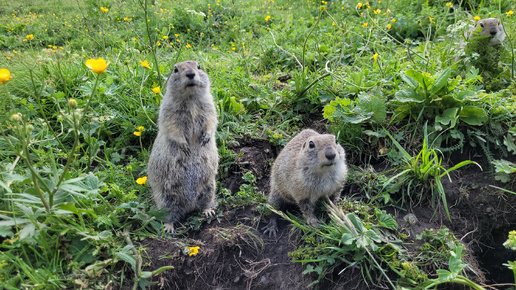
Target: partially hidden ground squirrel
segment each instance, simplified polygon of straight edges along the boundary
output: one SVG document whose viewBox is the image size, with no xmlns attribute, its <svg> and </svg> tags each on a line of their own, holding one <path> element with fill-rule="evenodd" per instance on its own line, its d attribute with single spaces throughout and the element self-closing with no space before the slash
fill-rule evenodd
<svg viewBox="0 0 516 290">
<path fill-rule="evenodd" d="M 165 231 L 169 233 L 174 232 L 174 224 L 191 211 L 202 209 L 205 216 L 212 216 L 217 205 L 215 197 L 216 183 L 215 179 L 217 171 L 219 158 L 215 140 L 215 133 L 218 123 L 216 110 L 210 90 L 210 82 L 208 76 L 195 61 L 187 61 L 176 64 L 167 84 L 167 90 L 160 107 L 158 122 L 158 133 L 153 145 L 148 164 L 148 180 L 152 190 L 153 199 L 159 209 L 168 209 L 167 220 Z"/>
<path fill-rule="evenodd" d="M 333 201 L 337 201 L 347 179 L 348 171 L 346 163 L 345 152 L 342 146 L 337 143 L 334 135 L 328 134 L 320 134 L 310 129 L 305 129 L 293 138 L 280 153 L 273 164 L 270 182 L 270 191 L 268 202 L 274 206 L 280 208 L 286 204 L 294 204 L 298 205 L 308 224 L 314 226 L 321 224 L 314 214 L 314 205 L 320 198 L 330 197 Z M 267 226 L 263 228 L 265 234 L 276 237 L 277 230 L 277 216 L 275 215 Z"/>
<path fill-rule="evenodd" d="M 491 37 L 490 45 L 497 46 L 501 44 L 505 38 L 505 33 L 502 25 L 497 18 L 485 18 L 487 19 L 482 19 L 477 22 L 474 27 L 471 28 L 466 34 L 466 38 L 470 39 L 475 36 L 487 36 Z M 477 32 L 479 27 L 481 28 L 480 32 Z"/>
</svg>

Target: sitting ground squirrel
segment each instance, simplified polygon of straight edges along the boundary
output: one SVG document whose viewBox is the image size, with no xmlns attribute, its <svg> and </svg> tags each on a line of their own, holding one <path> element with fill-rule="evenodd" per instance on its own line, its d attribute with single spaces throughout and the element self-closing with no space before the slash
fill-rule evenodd
<svg viewBox="0 0 516 290">
<path fill-rule="evenodd" d="M 330 197 L 334 202 L 338 200 L 347 178 L 348 170 L 343 147 L 337 143 L 334 135 L 328 134 L 320 134 L 310 129 L 305 129 L 292 139 L 280 153 L 273 164 L 270 182 L 270 191 L 268 202 L 274 206 L 281 207 L 286 203 L 297 204 L 309 225 L 315 226 L 321 224 L 314 214 L 314 204 L 322 197 Z M 276 237 L 277 231 L 277 216 L 274 216 L 268 225 L 263 228 L 265 234 Z"/>
<path fill-rule="evenodd" d="M 169 209 L 165 231 L 169 233 L 174 232 L 174 223 L 193 210 L 202 209 L 205 216 L 213 216 L 217 203 L 215 198 L 216 182 L 215 178 L 218 166 L 218 152 L 215 141 L 215 133 L 218 123 L 216 110 L 210 90 L 210 82 L 208 76 L 195 61 L 187 61 L 176 64 L 167 84 L 167 90 L 160 107 L 158 122 L 158 134 L 154 142 L 148 164 L 148 178 L 154 200 L 159 209 Z"/>
</svg>

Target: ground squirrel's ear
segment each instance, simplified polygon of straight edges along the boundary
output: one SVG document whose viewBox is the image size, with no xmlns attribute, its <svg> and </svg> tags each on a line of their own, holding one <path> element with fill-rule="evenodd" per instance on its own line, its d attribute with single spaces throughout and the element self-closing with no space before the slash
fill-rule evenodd
<svg viewBox="0 0 516 290">
<path fill-rule="evenodd" d="M 178 73 L 178 69 L 177 66 L 174 66 L 174 73 Z"/>
</svg>

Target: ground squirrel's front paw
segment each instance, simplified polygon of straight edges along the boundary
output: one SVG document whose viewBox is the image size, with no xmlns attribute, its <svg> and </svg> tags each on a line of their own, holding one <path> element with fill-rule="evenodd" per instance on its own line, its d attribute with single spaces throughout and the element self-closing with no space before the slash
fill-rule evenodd
<svg viewBox="0 0 516 290">
<path fill-rule="evenodd" d="M 321 223 L 316 217 L 312 216 L 306 219 L 307 223 L 311 226 L 316 227 L 321 225 Z"/>
<path fill-rule="evenodd" d="M 185 142 L 179 144 L 180 147 L 183 152 L 188 156 L 190 155 L 190 149 L 188 145 L 188 142 L 185 141 Z"/>
<path fill-rule="evenodd" d="M 203 214 L 204 214 L 206 218 L 214 217 L 215 215 L 215 213 L 214 209 L 208 208 L 210 209 L 205 209 L 203 210 Z"/>
<path fill-rule="evenodd" d="M 211 139 L 211 137 L 206 131 L 201 137 L 200 141 L 201 145 L 206 145 Z"/>
<path fill-rule="evenodd" d="M 267 235 L 268 233 L 269 238 L 273 238 L 276 239 L 277 237 L 278 229 L 277 224 L 277 220 L 276 218 L 272 218 L 269 223 L 268 225 L 267 225 L 262 228 L 264 235 Z"/>
<path fill-rule="evenodd" d="M 174 228 L 174 224 L 171 222 L 164 224 L 164 231 L 169 234 L 173 234 L 175 230 Z"/>
</svg>

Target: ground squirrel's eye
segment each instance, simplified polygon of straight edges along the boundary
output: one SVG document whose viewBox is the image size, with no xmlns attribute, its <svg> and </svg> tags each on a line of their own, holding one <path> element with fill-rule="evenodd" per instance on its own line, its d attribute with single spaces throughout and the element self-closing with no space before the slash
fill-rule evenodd
<svg viewBox="0 0 516 290">
<path fill-rule="evenodd" d="M 197 69 L 201 70 L 199 69 L 201 69 L 200 65 L 197 65 Z"/>
<path fill-rule="evenodd" d="M 310 141 L 309 144 L 309 148 L 315 148 L 315 143 L 312 141 Z"/>
<path fill-rule="evenodd" d="M 484 25 L 483 22 L 482 24 L 481 22 L 480 25 L 483 29 Z"/>
<path fill-rule="evenodd" d="M 174 67 L 174 73 L 178 73 L 178 68 L 176 67 Z"/>
</svg>

